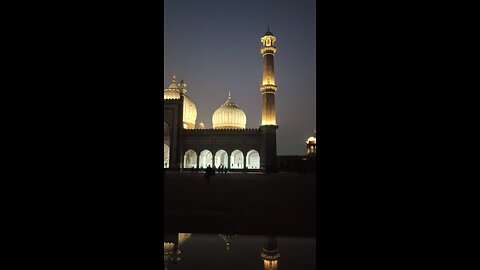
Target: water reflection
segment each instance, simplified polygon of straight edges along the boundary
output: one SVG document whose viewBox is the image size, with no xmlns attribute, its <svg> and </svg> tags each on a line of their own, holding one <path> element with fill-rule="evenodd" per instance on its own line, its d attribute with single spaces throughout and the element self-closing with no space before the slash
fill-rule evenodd
<svg viewBox="0 0 480 270">
<path fill-rule="evenodd" d="M 277 248 L 277 238 L 274 236 L 269 236 L 261 254 L 261 258 L 263 259 L 264 263 L 264 269 L 267 270 L 276 270 L 278 266 L 278 260 L 280 257 L 280 255 Z"/>
<path fill-rule="evenodd" d="M 176 234 L 164 234 L 164 269 L 176 269 L 180 270 L 193 269 L 208 269 L 212 270 L 217 269 L 254 269 L 275 270 L 280 269 L 285 270 L 292 269 L 316 269 L 315 256 L 315 238 L 300 238 L 269 236 L 235 235 L 233 234 L 203 234 L 180 233 Z M 281 258 L 279 250 L 283 250 Z"/>
<path fill-rule="evenodd" d="M 219 234 L 220 237 L 224 240 L 226 244 L 226 249 L 228 253 L 230 247 L 230 243 L 231 239 L 237 236 L 238 235 L 223 234 Z"/>
</svg>

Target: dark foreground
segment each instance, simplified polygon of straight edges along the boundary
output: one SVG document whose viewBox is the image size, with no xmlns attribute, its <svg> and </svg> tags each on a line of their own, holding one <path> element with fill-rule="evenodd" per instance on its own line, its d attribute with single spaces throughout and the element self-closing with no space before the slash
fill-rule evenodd
<svg viewBox="0 0 480 270">
<path fill-rule="evenodd" d="M 169 172 L 166 176 L 164 184 L 164 212 L 165 232 L 215 233 L 250 234 L 295 236 L 315 236 L 315 179 L 314 175 L 284 174 L 255 174 L 235 173 L 211 176 L 208 186 L 202 174 L 179 173 Z"/>
<path fill-rule="evenodd" d="M 181 237 L 179 238 L 178 247 L 179 252 L 172 252 L 164 243 L 164 269 L 173 270 L 205 269 L 212 270 L 241 270 L 250 269 L 254 270 L 269 269 L 278 269 L 273 267 L 265 267 L 266 263 L 262 257 L 265 248 L 276 254 L 280 257 L 272 261 L 273 264 L 282 270 L 312 270 L 316 269 L 316 258 L 315 260 L 316 247 L 315 238 L 282 237 L 268 236 L 201 234 L 194 234 L 180 233 Z"/>
</svg>

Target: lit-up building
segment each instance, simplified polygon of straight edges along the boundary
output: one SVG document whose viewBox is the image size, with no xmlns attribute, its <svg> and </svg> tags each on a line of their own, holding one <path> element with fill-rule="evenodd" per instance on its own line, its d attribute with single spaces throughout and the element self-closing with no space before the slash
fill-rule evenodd
<svg viewBox="0 0 480 270">
<path fill-rule="evenodd" d="M 222 166 L 231 170 L 258 170 L 270 172 L 274 172 L 278 170 L 277 158 L 276 131 L 278 127 L 276 121 L 275 98 L 277 87 L 275 83 L 274 68 L 274 61 L 276 37 L 268 30 L 260 39 L 262 46 L 260 50 L 263 60 L 263 74 L 260 89 L 262 101 L 262 122 L 259 128 L 246 128 L 247 115 L 233 100 L 230 92 L 226 101 L 213 113 L 212 118 L 213 128 L 207 128 L 202 121 L 196 126 L 197 110 L 195 104 L 187 95 L 187 85 L 183 79 L 178 84 L 174 75 L 171 83 L 164 91 L 164 168 L 175 170 L 212 167 L 218 168 Z M 252 98 L 259 94 L 252 91 Z"/>
<path fill-rule="evenodd" d="M 314 130 L 313 136 L 309 137 L 306 141 L 306 150 L 305 155 L 297 155 L 279 156 L 277 157 L 278 163 L 278 167 L 279 171 L 286 172 L 311 173 L 316 173 L 316 151 L 317 153 L 316 144 L 316 133 Z"/>
<path fill-rule="evenodd" d="M 316 154 L 316 133 L 315 131 L 313 136 L 308 138 L 306 142 L 307 148 L 307 155 L 311 157 L 315 156 Z"/>
</svg>

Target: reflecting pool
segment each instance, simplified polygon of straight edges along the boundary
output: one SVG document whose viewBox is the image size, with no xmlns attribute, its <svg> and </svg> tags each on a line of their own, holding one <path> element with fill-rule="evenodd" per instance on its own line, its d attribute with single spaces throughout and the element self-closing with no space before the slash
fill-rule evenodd
<svg viewBox="0 0 480 270">
<path fill-rule="evenodd" d="M 180 270 L 195 269 L 223 270 L 227 269 L 250 270 L 273 270 L 277 269 L 286 270 L 303 270 L 316 269 L 316 242 L 315 238 L 307 238 L 276 236 L 242 235 L 228 234 L 204 234 L 176 233 L 174 234 L 164 234 L 164 269 L 176 269 Z"/>
</svg>

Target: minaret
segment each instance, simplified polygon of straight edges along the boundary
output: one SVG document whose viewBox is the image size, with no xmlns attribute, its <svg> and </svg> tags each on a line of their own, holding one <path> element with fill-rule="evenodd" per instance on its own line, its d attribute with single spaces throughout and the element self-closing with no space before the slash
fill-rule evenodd
<svg viewBox="0 0 480 270">
<path fill-rule="evenodd" d="M 275 236 L 269 236 L 261 254 L 261 256 L 264 262 L 264 270 L 277 270 L 278 268 L 278 261 L 280 257 L 280 255 L 277 248 L 277 240 Z"/>
<path fill-rule="evenodd" d="M 261 165 L 266 172 L 278 172 L 277 160 L 276 139 L 276 129 L 278 128 L 276 120 L 275 97 L 277 87 L 275 83 L 274 66 L 274 56 L 276 52 L 275 41 L 276 43 L 276 37 L 270 32 L 269 27 L 267 31 L 261 38 L 262 47 L 260 50 L 263 60 L 262 84 L 260 88 L 262 96 L 262 122 L 260 128 L 262 134 Z"/>
<path fill-rule="evenodd" d="M 277 86 L 275 85 L 274 64 L 274 56 L 276 52 L 275 41 L 276 43 L 276 37 L 270 32 L 269 27 L 267 31 L 261 39 L 261 42 L 263 45 L 260 51 L 262 55 L 263 59 L 263 67 L 262 84 L 260 88 L 262 95 L 262 121 L 261 125 L 276 125 L 275 97 L 275 94 L 277 90 Z"/>
</svg>

